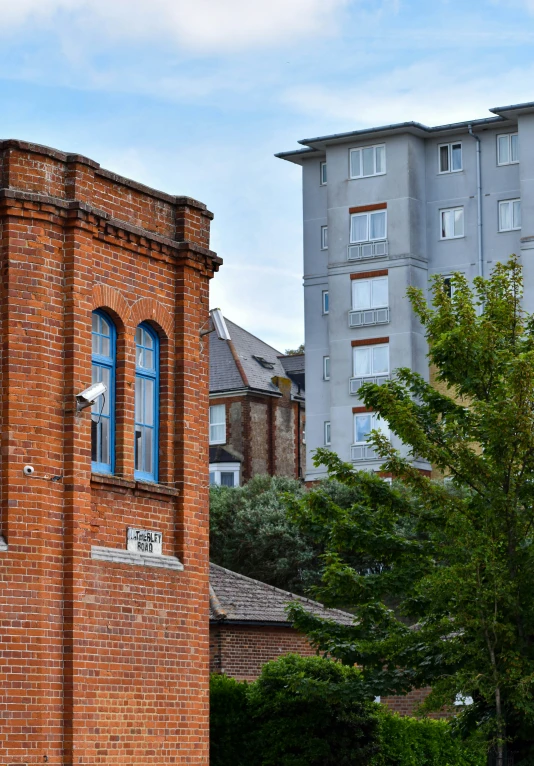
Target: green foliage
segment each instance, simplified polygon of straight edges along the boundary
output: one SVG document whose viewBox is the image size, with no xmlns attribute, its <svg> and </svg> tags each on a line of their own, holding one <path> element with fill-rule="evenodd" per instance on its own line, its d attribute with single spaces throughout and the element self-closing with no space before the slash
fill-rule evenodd
<svg viewBox="0 0 534 766">
<path fill-rule="evenodd" d="M 249 743 L 250 716 L 248 694 L 248 685 L 223 675 L 212 675 L 210 681 L 210 766 L 250 766 Z"/>
<path fill-rule="evenodd" d="M 311 658 L 289 655 L 265 665 L 259 680 L 249 685 L 215 676 L 211 680 L 211 766 L 348 766 L 354 764 L 366 766 L 378 751 L 378 722 L 375 704 L 366 700 L 366 694 L 359 671 L 318 657 Z"/>
<path fill-rule="evenodd" d="M 357 619 L 353 627 L 326 624 L 295 606 L 291 612 L 298 628 L 307 632 L 319 648 L 351 665 L 357 662 L 377 694 L 400 693 L 430 685 L 434 688 L 425 705 L 430 710 L 453 704 L 457 693 L 474 698 L 457 721 L 464 734 L 479 729 L 496 749 L 498 765 L 506 740 L 522 759 L 534 756 L 534 375 L 534 320 L 521 309 L 522 275 L 515 257 L 506 264 L 497 266 L 488 280 L 476 279 L 471 289 L 463 275 L 454 275 L 452 299 L 437 279 L 433 288 L 434 307 L 428 307 L 422 292 L 409 288 L 411 302 L 426 331 L 430 362 L 437 367 L 437 379 L 448 388 L 439 391 L 410 369 L 402 368 L 383 386 L 368 384 L 362 388 L 364 403 L 382 416 L 411 452 L 405 457 L 395 450 L 384 436 L 375 431 L 372 441 L 383 460 L 383 468 L 400 479 L 391 487 L 367 472 L 358 472 L 325 449 L 317 450 L 316 462 L 327 466 L 330 477 L 347 486 L 355 499 L 350 507 L 340 505 L 320 487 L 291 502 L 291 516 L 325 548 L 323 583 L 318 596 L 332 605 L 352 603 Z M 415 454 L 449 476 L 452 482 L 432 481 L 415 468 L 412 461 Z"/>
<path fill-rule="evenodd" d="M 380 745 L 380 753 L 373 761 L 373 766 L 486 766 L 487 760 L 485 742 L 479 737 L 473 737 L 466 744 L 453 734 L 450 723 L 442 720 L 420 719 L 395 715 L 382 708 L 379 717 Z"/>
<path fill-rule="evenodd" d="M 306 658 L 295 655 L 288 655 L 265 665 L 260 677 L 250 690 L 253 716 L 257 724 L 257 735 L 262 766 L 349 766 L 353 764 L 366 765 L 378 749 L 378 727 L 373 704 L 366 701 L 360 671 L 318 657 Z"/>
<path fill-rule="evenodd" d="M 318 557 L 320 550 L 307 533 L 301 531 L 288 519 L 285 500 L 287 492 L 294 497 L 301 497 L 304 492 L 303 485 L 298 481 L 282 477 L 257 476 L 242 487 L 210 487 L 210 558 L 214 563 L 258 580 L 293 592 L 302 593 L 306 587 L 319 581 L 320 563 Z"/>
<path fill-rule="evenodd" d="M 290 655 L 266 664 L 258 681 L 252 684 L 240 683 L 224 676 L 212 675 L 210 686 L 210 730 L 211 744 L 210 763 L 214 766 L 367 766 L 485 766 L 485 749 L 483 741 L 476 737 L 464 744 L 448 722 L 402 717 L 391 714 L 385 707 L 369 701 L 369 692 L 361 672 L 356 669 L 318 657 L 308 658 Z"/>
<path fill-rule="evenodd" d="M 303 342 L 297 349 L 287 349 L 285 350 L 285 354 L 286 356 L 299 355 L 305 353 L 305 346 Z"/>
</svg>

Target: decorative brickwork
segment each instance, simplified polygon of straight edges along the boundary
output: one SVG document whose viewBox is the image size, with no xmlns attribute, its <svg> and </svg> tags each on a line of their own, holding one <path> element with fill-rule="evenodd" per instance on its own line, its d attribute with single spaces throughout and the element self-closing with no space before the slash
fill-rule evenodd
<svg viewBox="0 0 534 766">
<path fill-rule="evenodd" d="M 198 335 L 208 318 L 208 283 L 221 261 L 209 250 L 210 212 L 189 197 L 173 197 L 103 170 L 93 160 L 18 141 L 0 141 L 0 322 L 1 532 L 8 550 L 0 550 L 1 620 L 0 764 L 116 764 L 126 766 L 208 763 L 208 541 L 207 460 L 208 355 Z M 76 415 L 73 396 L 91 383 L 91 311 L 104 308 L 117 329 L 115 476 L 91 475 L 90 414 Z M 160 393 L 159 486 L 134 480 L 134 332 L 138 322 L 148 321 L 160 337 Z M 161 567 L 125 555 L 127 526 L 157 530 L 164 534 Z M 36 468 L 33 477 L 22 474 L 26 463 Z"/>
</svg>

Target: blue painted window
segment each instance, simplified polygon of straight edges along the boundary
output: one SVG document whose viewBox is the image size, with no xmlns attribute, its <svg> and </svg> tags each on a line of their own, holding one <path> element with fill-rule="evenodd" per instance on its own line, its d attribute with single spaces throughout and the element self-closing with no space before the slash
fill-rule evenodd
<svg viewBox="0 0 534 766">
<path fill-rule="evenodd" d="M 134 458 L 135 478 L 157 483 L 158 461 L 158 422 L 159 418 L 158 405 L 159 381 L 159 343 L 157 335 L 149 326 L 143 323 L 137 327 L 135 338 L 136 346 L 135 412 L 135 453 Z"/>
<path fill-rule="evenodd" d="M 114 467 L 115 396 L 115 356 L 116 334 L 114 325 L 104 312 L 98 310 L 92 313 L 92 383 L 103 382 L 107 388 L 107 392 L 95 401 L 91 409 L 91 449 L 92 471 L 102 473 L 113 473 Z"/>
</svg>

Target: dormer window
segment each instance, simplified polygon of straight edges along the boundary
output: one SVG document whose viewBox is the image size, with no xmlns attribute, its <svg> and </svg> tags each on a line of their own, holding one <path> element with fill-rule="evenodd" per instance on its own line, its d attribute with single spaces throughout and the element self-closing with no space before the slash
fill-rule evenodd
<svg viewBox="0 0 534 766">
<path fill-rule="evenodd" d="M 253 355 L 253 357 L 263 368 L 272 370 L 275 366 L 275 363 L 267 360 L 263 357 L 261 356 Z"/>
</svg>

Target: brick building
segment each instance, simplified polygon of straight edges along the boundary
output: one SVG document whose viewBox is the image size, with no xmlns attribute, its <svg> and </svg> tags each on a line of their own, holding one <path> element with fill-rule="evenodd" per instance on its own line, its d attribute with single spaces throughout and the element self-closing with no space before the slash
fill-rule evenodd
<svg viewBox="0 0 534 766">
<path fill-rule="evenodd" d="M 208 283 L 221 261 L 209 250 L 210 212 L 194 199 L 167 195 L 106 171 L 90 159 L 19 141 L 0 141 L 0 305 L 1 319 L 0 372 L 1 623 L 0 764 L 206 764 L 208 760 L 208 507 L 206 482 L 208 402 L 208 355 L 199 337 L 208 320 Z M 75 396 L 93 382 L 103 380 L 108 391 L 89 409 L 77 413 Z"/>
<path fill-rule="evenodd" d="M 353 615 L 334 609 L 329 609 L 317 602 L 279 589 L 211 563 L 210 568 L 210 663 L 212 672 L 225 674 L 241 680 L 253 681 L 260 675 L 262 664 L 288 653 L 295 653 L 305 656 L 314 656 L 315 652 L 304 635 L 298 633 L 289 622 L 285 609 L 290 602 L 302 603 L 307 610 L 318 616 L 333 620 L 345 625 L 352 625 Z"/>
<path fill-rule="evenodd" d="M 259 474 L 285 476 L 303 478 L 305 466 L 304 427 L 305 423 L 304 396 L 304 355 L 285 356 L 247 331 L 226 319 L 231 341 L 220 340 L 213 332 L 210 338 L 210 483 L 236 486 Z"/>
<path fill-rule="evenodd" d="M 304 635 L 297 632 L 288 620 L 285 609 L 289 603 L 297 601 L 314 615 L 335 621 L 343 625 L 352 625 L 353 617 L 350 613 L 328 608 L 317 602 L 279 589 L 211 563 L 210 568 L 210 668 L 212 673 L 221 673 L 243 681 L 253 681 L 257 679 L 264 664 L 286 654 L 293 653 L 303 656 L 315 656 L 315 652 Z M 412 715 L 415 709 L 427 696 L 429 689 L 419 689 L 402 696 L 383 697 L 381 701 L 393 711 L 405 715 Z M 440 713 L 432 717 L 443 717 Z"/>
</svg>

